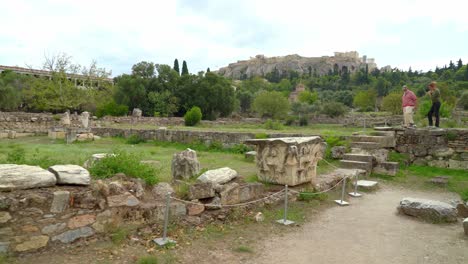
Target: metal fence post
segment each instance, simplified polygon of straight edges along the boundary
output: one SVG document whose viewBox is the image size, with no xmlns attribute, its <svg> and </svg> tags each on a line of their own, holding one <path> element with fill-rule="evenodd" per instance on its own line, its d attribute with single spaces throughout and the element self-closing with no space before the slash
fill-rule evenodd
<svg viewBox="0 0 468 264">
<path fill-rule="evenodd" d="M 342 187 L 341 200 L 335 200 L 335 202 L 341 206 L 345 206 L 350 204 L 344 200 L 345 193 L 346 187 L 346 181 L 347 177 L 343 178 L 343 183 Z"/>
<path fill-rule="evenodd" d="M 289 225 L 294 223 L 293 221 L 287 220 L 288 202 L 288 185 L 285 185 L 285 192 L 284 209 L 284 215 L 283 219 L 277 220 L 278 223 L 285 225 Z"/>
<path fill-rule="evenodd" d="M 358 188 L 358 174 L 356 171 L 355 176 L 355 183 L 354 192 L 347 193 L 351 196 L 354 197 L 360 197 L 363 195 L 357 192 Z"/>
<path fill-rule="evenodd" d="M 167 229 L 169 218 L 170 197 L 170 192 L 169 191 L 166 195 L 166 204 L 164 218 L 163 237 L 154 239 L 153 241 L 160 246 L 164 246 L 169 243 L 177 243 L 174 241 L 167 237 Z"/>
</svg>

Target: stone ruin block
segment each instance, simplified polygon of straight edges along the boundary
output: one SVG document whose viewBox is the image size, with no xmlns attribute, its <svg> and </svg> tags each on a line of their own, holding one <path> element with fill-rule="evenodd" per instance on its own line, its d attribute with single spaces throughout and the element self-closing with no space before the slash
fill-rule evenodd
<svg viewBox="0 0 468 264">
<path fill-rule="evenodd" d="M 257 139 L 247 140 L 245 144 L 255 145 L 257 154 L 256 164 L 257 168 L 257 174 L 260 180 L 271 183 L 294 186 L 304 183 L 313 181 L 316 177 L 316 169 L 318 161 L 323 157 L 326 148 L 326 144 L 321 137 L 314 136 L 312 137 L 297 137 L 281 138 Z"/>
</svg>

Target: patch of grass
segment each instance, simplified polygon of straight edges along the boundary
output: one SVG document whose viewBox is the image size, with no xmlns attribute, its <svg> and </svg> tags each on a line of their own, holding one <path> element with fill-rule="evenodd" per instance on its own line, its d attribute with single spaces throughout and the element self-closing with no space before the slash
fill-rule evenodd
<svg viewBox="0 0 468 264">
<path fill-rule="evenodd" d="M 293 203 L 289 204 L 288 209 L 287 219 L 293 221 L 297 223 L 303 223 L 305 220 L 304 204 L 298 203 Z M 279 207 L 281 208 L 264 208 L 262 211 L 265 217 L 265 220 L 271 221 L 275 221 L 284 218 L 284 207 Z"/>
<path fill-rule="evenodd" d="M 305 191 L 307 192 L 301 192 L 299 195 L 298 199 L 301 201 L 308 201 L 315 200 L 324 201 L 328 199 L 328 195 L 327 193 L 323 193 L 317 194 L 313 192 L 309 192 Z"/>
<path fill-rule="evenodd" d="M 269 135 L 266 133 L 256 133 L 255 135 L 255 139 L 265 139 L 269 138 Z"/>
<path fill-rule="evenodd" d="M 264 127 L 268 130 L 283 130 L 284 128 L 283 124 L 281 122 L 274 120 L 269 119 L 264 123 Z"/>
<path fill-rule="evenodd" d="M 134 145 L 146 142 L 146 140 L 138 135 L 134 134 L 135 135 L 132 135 L 127 138 L 126 139 L 126 144 L 129 144 Z"/>
<path fill-rule="evenodd" d="M 398 162 L 400 166 L 400 169 L 407 166 L 405 165 L 408 164 L 409 159 L 409 155 L 407 154 L 395 152 L 396 151 L 391 151 L 390 153 L 389 151 L 388 161 L 394 162 Z"/>
<path fill-rule="evenodd" d="M 158 263 L 158 258 L 155 256 L 146 256 L 139 258 L 137 264 L 158 264 L 159 262 Z"/>
<path fill-rule="evenodd" d="M 254 250 L 248 246 L 245 245 L 241 245 L 235 248 L 234 249 L 235 252 L 244 253 L 254 253 Z"/>
<path fill-rule="evenodd" d="M 155 141 L 155 145 L 159 147 L 174 147 L 181 150 L 188 148 L 192 149 L 198 152 L 220 152 L 229 153 L 242 154 L 248 151 L 252 150 L 252 148 L 244 144 L 236 144 L 229 147 L 223 146 L 223 144 L 219 142 L 213 142 L 207 145 L 199 141 L 195 141 L 191 143 L 187 144 L 177 142 L 173 142 Z"/>
<path fill-rule="evenodd" d="M 127 227 L 117 226 L 119 227 L 110 227 L 111 231 L 111 233 L 110 235 L 112 243 L 116 245 L 121 245 L 125 240 L 126 242 L 127 238 L 131 231 L 131 229 Z"/>
<path fill-rule="evenodd" d="M 111 177 L 117 173 L 123 173 L 129 177 L 140 178 L 144 180 L 148 185 L 152 185 L 157 184 L 159 180 L 158 176 L 159 172 L 156 168 L 150 165 L 141 163 L 141 160 L 138 155 L 132 154 L 122 150 L 117 150 L 113 152 L 115 156 L 109 155 L 101 160 L 100 162 L 96 162 L 89 170 L 92 175 L 97 178 L 107 178 Z"/>
<path fill-rule="evenodd" d="M 251 174 L 253 175 L 250 175 L 244 178 L 245 182 L 250 183 L 260 182 L 260 181 L 257 175 L 255 174 Z"/>
</svg>

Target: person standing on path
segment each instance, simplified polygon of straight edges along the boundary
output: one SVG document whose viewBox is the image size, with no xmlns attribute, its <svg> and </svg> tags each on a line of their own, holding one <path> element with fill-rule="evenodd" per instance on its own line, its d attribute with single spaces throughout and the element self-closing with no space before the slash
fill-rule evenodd
<svg viewBox="0 0 468 264">
<path fill-rule="evenodd" d="M 410 90 L 408 88 L 405 84 L 402 89 L 403 89 L 402 103 L 404 120 L 404 127 L 415 127 L 413 119 L 414 110 L 417 104 L 417 98 L 415 94 Z"/>
<path fill-rule="evenodd" d="M 429 126 L 432 127 L 433 125 L 433 121 L 432 117 L 434 114 L 436 118 L 435 125 L 436 127 L 440 127 L 439 126 L 440 119 L 439 112 L 441 106 L 440 97 L 440 93 L 439 89 L 437 89 L 435 80 L 429 84 L 429 90 L 427 94 L 429 95 L 432 101 L 432 105 L 430 111 L 429 110 L 427 117 L 428 115 Z"/>
</svg>

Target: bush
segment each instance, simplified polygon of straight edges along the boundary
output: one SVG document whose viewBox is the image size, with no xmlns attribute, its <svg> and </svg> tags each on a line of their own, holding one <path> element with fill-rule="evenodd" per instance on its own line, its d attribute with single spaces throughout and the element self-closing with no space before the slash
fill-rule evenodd
<svg viewBox="0 0 468 264">
<path fill-rule="evenodd" d="M 462 95 L 457 104 L 458 106 L 459 107 L 465 110 L 468 110 L 468 91 L 465 91 Z"/>
<path fill-rule="evenodd" d="M 135 135 L 132 135 L 126 139 L 126 143 L 129 144 L 135 145 L 137 144 L 146 142 L 147 141 L 138 135 L 134 134 Z"/>
<path fill-rule="evenodd" d="M 419 120 L 426 119 L 427 121 L 427 115 L 432 105 L 432 104 L 431 100 L 427 99 L 426 100 L 422 100 L 419 105 L 417 110 L 416 115 Z M 439 112 L 441 117 L 447 118 L 451 117 L 451 113 L 454 106 L 450 105 L 443 101 L 441 101 L 441 106 Z"/>
<path fill-rule="evenodd" d="M 276 91 L 271 92 L 263 91 L 258 94 L 254 100 L 253 104 L 253 108 L 255 112 L 256 112 L 262 116 L 270 117 L 274 119 L 279 119 L 287 115 L 290 108 L 289 102 L 287 98 L 281 93 Z"/>
<path fill-rule="evenodd" d="M 360 108 L 359 109 L 359 110 L 364 112 L 369 111 L 373 111 L 375 107 L 376 98 L 377 94 L 375 90 L 370 90 L 366 91 L 361 91 L 356 94 L 354 98 L 353 103 L 354 107 Z"/>
<path fill-rule="evenodd" d="M 292 126 L 296 124 L 297 124 L 297 118 L 298 120 L 297 116 L 288 116 L 285 121 L 285 125 L 288 126 Z"/>
<path fill-rule="evenodd" d="M 278 121 L 274 121 L 270 119 L 268 119 L 264 124 L 265 128 L 271 130 L 283 130 L 284 128 L 284 126 Z"/>
<path fill-rule="evenodd" d="M 129 110 L 127 105 L 120 105 L 113 101 L 112 101 L 98 107 L 97 106 L 96 112 L 96 116 L 100 118 L 107 115 L 114 116 L 123 116 L 127 114 Z"/>
<path fill-rule="evenodd" d="M 137 155 L 123 151 L 119 150 L 114 152 L 115 156 L 109 155 L 98 162 L 95 162 L 93 166 L 89 170 L 92 175 L 97 178 L 108 178 L 113 176 L 117 173 L 123 173 L 129 177 L 140 178 L 144 180 L 147 184 L 151 185 L 155 184 L 159 181 L 158 177 L 159 171 L 155 168 L 150 165 L 141 163 L 140 159 Z"/>
<path fill-rule="evenodd" d="M 399 93 L 391 93 L 389 94 L 383 98 L 382 105 L 382 110 L 390 112 L 395 115 L 402 114 L 402 95 Z"/>
<path fill-rule="evenodd" d="M 337 102 L 328 102 L 324 104 L 323 103 L 322 114 L 328 115 L 330 117 L 337 117 L 342 116 L 346 113 L 347 109 L 345 105 L 341 103 Z"/>
<path fill-rule="evenodd" d="M 202 117 L 202 113 L 200 108 L 196 106 L 194 106 L 184 115 L 185 125 L 188 126 L 194 126 L 196 125 L 201 121 Z"/>
<path fill-rule="evenodd" d="M 327 146 L 325 154 L 326 159 L 332 159 L 331 150 L 333 147 L 338 146 L 345 146 L 346 144 L 346 142 L 340 138 L 335 136 L 329 136 L 325 138 L 325 140 L 327 144 Z"/>
</svg>

